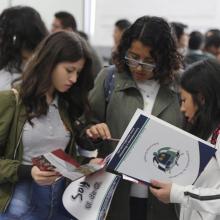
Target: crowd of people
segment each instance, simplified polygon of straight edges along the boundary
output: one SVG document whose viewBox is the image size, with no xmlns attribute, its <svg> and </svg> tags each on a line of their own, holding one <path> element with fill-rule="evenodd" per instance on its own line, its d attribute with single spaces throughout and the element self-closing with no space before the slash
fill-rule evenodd
<svg viewBox="0 0 220 220">
<path fill-rule="evenodd" d="M 106 220 L 160 220 L 164 219 L 175 220 L 195 220 L 199 219 L 214 220 L 220 219 L 219 197 L 220 193 L 219 141 L 220 121 L 220 29 L 211 29 L 204 34 L 198 31 L 186 33 L 187 25 L 177 22 L 169 22 L 163 18 L 154 16 L 142 16 L 132 23 L 126 19 L 118 20 L 115 24 L 113 36 L 114 40 L 110 62 L 112 66 L 103 68 L 101 59 L 89 42 L 87 34 L 78 30 L 76 21 L 73 15 L 64 11 L 55 13 L 52 28 L 48 31 L 39 13 L 33 8 L 26 6 L 16 6 L 5 9 L 0 16 L 0 181 L 0 220 L 70 220 L 75 218 L 66 211 L 62 203 L 62 195 L 69 181 L 54 169 L 43 171 L 32 163 L 32 158 L 60 148 L 80 163 L 92 161 L 94 157 L 102 159 L 115 150 L 115 142 L 105 142 L 112 137 L 120 139 L 134 113 L 138 108 L 188 132 L 214 144 L 218 150 L 205 169 L 193 185 L 183 186 L 170 182 L 152 181 L 150 186 L 121 180 L 113 197 Z M 92 147 L 80 145 L 80 138 L 82 134 L 93 143 Z M 96 140 L 101 140 L 96 150 Z M 86 157 L 80 149 L 87 151 Z"/>
</svg>

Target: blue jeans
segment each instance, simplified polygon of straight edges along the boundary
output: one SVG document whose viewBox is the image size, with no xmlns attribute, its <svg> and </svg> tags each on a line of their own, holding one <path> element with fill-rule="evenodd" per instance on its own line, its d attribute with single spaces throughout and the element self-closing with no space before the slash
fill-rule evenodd
<svg viewBox="0 0 220 220">
<path fill-rule="evenodd" d="M 69 214 L 67 212 L 64 208 L 62 202 L 62 195 L 65 188 L 65 180 L 66 179 L 62 178 L 50 186 L 41 186 L 33 181 L 22 181 L 17 184 L 11 201 L 6 211 L 6 213 L 0 214 L 0 220 L 71 220 L 75 219 Z"/>
</svg>

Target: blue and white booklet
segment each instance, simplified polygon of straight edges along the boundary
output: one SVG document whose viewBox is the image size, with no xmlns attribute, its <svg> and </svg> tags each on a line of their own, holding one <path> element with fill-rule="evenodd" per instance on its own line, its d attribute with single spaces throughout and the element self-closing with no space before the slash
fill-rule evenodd
<svg viewBox="0 0 220 220">
<path fill-rule="evenodd" d="M 146 114 L 144 111 L 138 109 L 135 113 L 116 148 L 107 166 L 107 170 L 123 174 L 143 182 L 148 183 L 153 179 L 172 182 L 183 185 L 193 184 L 210 160 L 215 154 L 216 150 L 213 145 L 172 125 L 151 115 Z"/>
<path fill-rule="evenodd" d="M 101 220 L 105 219 L 109 209 L 114 192 L 118 184 L 121 177 L 104 171 L 105 170 L 100 170 L 96 172 L 87 176 L 85 176 L 71 183 L 66 189 L 63 195 L 63 204 L 67 211 L 78 220 Z"/>
</svg>

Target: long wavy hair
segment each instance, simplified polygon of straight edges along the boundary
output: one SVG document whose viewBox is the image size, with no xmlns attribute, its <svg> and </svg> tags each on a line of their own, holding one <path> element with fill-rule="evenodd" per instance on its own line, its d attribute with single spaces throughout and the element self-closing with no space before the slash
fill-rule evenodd
<svg viewBox="0 0 220 220">
<path fill-rule="evenodd" d="M 155 62 L 156 66 L 153 71 L 154 73 L 154 78 L 160 81 L 160 83 L 168 83 L 172 81 L 174 77 L 173 73 L 181 68 L 182 62 L 181 55 L 177 51 L 176 44 L 171 32 L 171 29 L 169 25 L 163 18 L 157 17 L 144 16 L 137 19 L 123 34 L 119 45 L 116 51 L 112 54 L 113 60 L 119 71 L 125 71 L 130 72 L 129 68 L 126 64 L 124 58 L 133 41 L 137 40 L 141 42 L 142 44 L 151 48 L 151 55 Z"/>
<path fill-rule="evenodd" d="M 48 32 L 44 23 L 41 18 L 40 14 L 34 9 L 30 7 L 24 6 L 16 6 L 5 9 L 1 14 L 0 17 L 0 69 L 4 68 L 10 72 L 21 72 L 22 56 L 22 50 L 26 50 L 30 52 L 34 51 L 34 50 L 43 39 L 47 36 Z"/>
<path fill-rule="evenodd" d="M 77 33 L 57 32 L 47 37 L 39 46 L 36 52 L 33 56 L 23 74 L 20 93 L 22 101 L 26 109 L 27 117 L 29 121 L 34 117 L 38 117 L 47 113 L 48 109 L 48 105 L 46 101 L 46 94 L 51 87 L 52 83 L 51 79 L 54 68 L 61 62 L 75 62 L 83 58 L 85 59 L 85 64 L 76 82 L 68 91 L 63 93 L 57 92 L 61 104 L 64 104 L 72 118 L 79 117 L 84 111 L 87 116 L 89 113 L 88 92 L 93 86 L 93 80 L 91 68 L 92 63 L 91 58 L 90 51 L 87 46 L 87 44 Z"/>
<path fill-rule="evenodd" d="M 193 124 L 186 124 L 187 130 L 193 134 L 203 139 L 207 140 L 210 135 L 215 128 L 220 124 L 220 64 L 215 60 L 209 59 L 207 60 L 201 61 L 194 64 L 185 71 L 181 79 L 180 84 L 183 89 L 192 95 L 193 101 L 198 107 L 198 110 L 195 115 Z"/>
</svg>

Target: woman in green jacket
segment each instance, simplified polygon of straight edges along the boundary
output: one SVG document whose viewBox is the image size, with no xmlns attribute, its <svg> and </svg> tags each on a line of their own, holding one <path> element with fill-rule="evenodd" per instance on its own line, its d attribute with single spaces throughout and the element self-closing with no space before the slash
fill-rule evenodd
<svg viewBox="0 0 220 220">
<path fill-rule="evenodd" d="M 109 69 L 105 69 L 99 74 L 94 87 L 90 94 L 90 104 L 94 114 L 92 123 L 97 124 L 92 126 L 87 130 L 87 134 L 94 139 L 99 137 L 106 139 L 111 137 L 120 139 L 133 114 L 137 108 L 143 109 L 149 113 L 154 115 L 176 126 L 181 126 L 181 115 L 179 107 L 178 95 L 171 88 L 175 77 L 174 73 L 178 71 L 181 67 L 181 60 L 176 48 L 175 42 L 172 36 L 170 26 L 163 18 L 145 16 L 138 19 L 125 31 L 115 54 L 113 54 L 113 59 L 116 67 L 112 79 L 108 78 L 110 73 Z M 133 184 L 130 190 L 130 184 L 123 181 L 118 187 L 113 198 L 107 219 L 116 220 L 125 220 L 129 219 L 142 220 L 157 220 L 168 219 L 170 220 L 177 219 L 173 205 L 165 205 L 159 202 L 148 193 L 148 188 L 142 187 Z M 102 147 L 99 151 L 99 157 L 104 157 L 113 151 L 116 145 L 109 141 L 109 144 Z M 114 85 L 114 89 L 108 91 L 112 95 L 107 95 L 110 100 L 106 100 L 106 96 L 105 87 L 110 88 L 113 86 L 106 86 L 106 79 Z M 130 198 L 130 214 L 129 211 L 129 196 Z M 148 207 L 146 211 L 145 207 Z"/>
<path fill-rule="evenodd" d="M 13 91 L 5 91 L 0 93 L 0 204 L 0 220 L 12 219 L 33 220 L 50 220 L 71 219 L 64 210 L 62 206 L 62 195 L 65 185 L 65 179 L 61 178 L 60 174 L 55 171 L 42 171 L 37 167 L 32 165 L 32 158 L 54 150 L 60 148 L 76 158 L 76 151 L 74 143 L 74 133 L 71 121 L 78 117 L 84 112 L 88 112 L 88 106 L 87 95 L 92 86 L 91 58 L 90 53 L 84 40 L 74 33 L 58 32 L 47 37 L 40 45 L 24 72 L 22 82 L 18 91 L 18 101 Z"/>
</svg>

